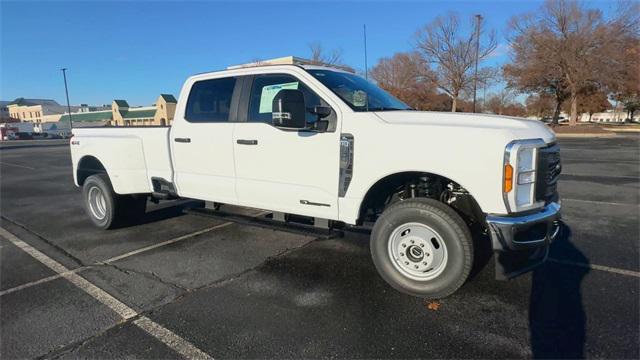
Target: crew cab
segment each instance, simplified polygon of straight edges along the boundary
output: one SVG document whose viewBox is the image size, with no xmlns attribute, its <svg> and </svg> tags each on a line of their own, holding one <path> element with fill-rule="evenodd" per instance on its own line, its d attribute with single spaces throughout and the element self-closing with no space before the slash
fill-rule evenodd
<svg viewBox="0 0 640 360">
<path fill-rule="evenodd" d="M 70 143 L 75 184 L 82 188 L 87 214 L 96 226 L 107 229 L 125 224 L 127 220 L 142 216 L 148 199 L 187 198 L 257 208 L 311 219 L 318 224 L 371 227 L 370 246 L 373 261 L 382 278 L 399 291 L 419 297 L 442 298 L 456 291 L 469 276 L 475 257 L 482 247 L 490 247 L 495 253 L 497 278 L 507 279 L 534 268 L 546 259 L 549 245 L 560 231 L 560 200 L 555 186 L 561 170 L 559 149 L 553 132 L 541 122 L 493 115 L 416 111 L 375 85 L 346 70 L 312 64 L 292 57 L 188 77 L 180 93 L 171 127 L 129 127 L 75 128 Z"/>
</svg>

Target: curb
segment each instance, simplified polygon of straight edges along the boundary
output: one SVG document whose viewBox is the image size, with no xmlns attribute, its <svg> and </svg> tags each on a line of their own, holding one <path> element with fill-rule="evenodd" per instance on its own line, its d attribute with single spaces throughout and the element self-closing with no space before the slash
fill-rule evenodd
<svg viewBox="0 0 640 360">
<path fill-rule="evenodd" d="M 612 132 L 631 133 L 640 133 L 640 128 L 638 129 L 623 129 L 607 128 L 603 128 L 604 130 Z"/>
<path fill-rule="evenodd" d="M 3 150 L 19 149 L 32 148 L 40 148 L 57 147 L 70 146 L 67 144 L 50 144 L 42 145 L 30 144 L 27 144 L 23 145 L 18 145 L 0 146 L 0 151 Z"/>
<path fill-rule="evenodd" d="M 614 133 L 595 133 L 591 134 L 585 133 L 587 134 L 573 133 L 556 133 L 556 137 L 559 138 L 609 138 L 618 137 L 618 135 Z"/>
</svg>

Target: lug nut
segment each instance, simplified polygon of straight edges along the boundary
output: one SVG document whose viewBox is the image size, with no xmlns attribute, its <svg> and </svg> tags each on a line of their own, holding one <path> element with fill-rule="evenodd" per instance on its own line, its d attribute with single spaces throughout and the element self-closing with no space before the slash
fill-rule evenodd
<svg viewBox="0 0 640 360">
<path fill-rule="evenodd" d="M 404 253 L 400 253 L 401 256 L 404 256 Z"/>
<path fill-rule="evenodd" d="M 418 265 L 415 265 L 415 268 L 418 269 Z"/>
<path fill-rule="evenodd" d="M 402 247 L 405 248 L 406 248 L 406 244 L 402 244 Z"/>
<path fill-rule="evenodd" d="M 421 247 L 424 247 L 424 244 L 420 244 Z"/>
<path fill-rule="evenodd" d="M 405 265 L 409 265 L 409 262 L 405 262 Z"/>
<path fill-rule="evenodd" d="M 416 242 L 413 240 L 409 241 L 413 244 Z"/>
</svg>

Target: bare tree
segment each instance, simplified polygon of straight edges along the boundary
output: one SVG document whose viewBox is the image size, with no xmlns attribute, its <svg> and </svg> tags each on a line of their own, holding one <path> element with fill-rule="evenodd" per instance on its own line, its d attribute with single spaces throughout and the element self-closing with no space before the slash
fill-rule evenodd
<svg viewBox="0 0 640 360">
<path fill-rule="evenodd" d="M 452 98 L 451 112 L 456 110 L 458 100 L 464 92 L 468 91 L 473 81 L 473 71 L 476 54 L 476 33 L 471 30 L 466 33 L 460 23 L 459 17 L 453 12 L 444 17 L 438 17 L 416 33 L 416 46 L 426 63 L 430 65 L 434 71 L 432 80 L 438 87 L 442 91 Z M 480 47 L 477 53 L 479 63 L 487 58 L 496 48 L 495 31 L 491 31 L 486 35 L 484 29 L 480 29 Z M 483 76 L 489 76 L 493 73 L 482 68 L 479 72 L 480 83 Z M 472 17 L 469 28 L 473 29 L 474 21 Z"/>
<path fill-rule="evenodd" d="M 525 101 L 526 110 L 528 116 L 534 116 L 540 119 L 542 118 L 551 116 L 553 114 L 554 106 L 554 98 L 546 94 L 539 95 L 535 94 L 527 97 Z"/>
<path fill-rule="evenodd" d="M 396 53 L 390 58 L 381 58 L 379 61 L 369 72 L 371 76 L 378 84 L 386 89 L 391 89 L 395 88 L 402 89 L 414 89 L 424 84 L 428 84 L 431 76 L 429 71 L 425 66 L 422 59 L 419 54 L 415 52 L 409 53 Z"/>
<path fill-rule="evenodd" d="M 431 81 L 433 76 L 420 55 L 416 52 L 403 52 L 394 54 L 391 58 L 381 58 L 378 62 L 369 72 L 370 77 L 381 87 L 413 108 L 419 110 L 427 110 L 443 111 L 451 109 L 451 100 L 447 95 L 436 93 L 436 87 Z"/>
<path fill-rule="evenodd" d="M 509 27 L 513 63 L 505 66 L 505 72 L 510 76 L 512 83 L 521 90 L 554 93 L 557 101 L 555 119 L 564 100 L 569 99 L 571 113 L 570 124 L 576 124 L 578 116 L 578 98 L 594 88 L 615 89 L 624 76 L 620 63 L 624 61 L 619 55 L 623 46 L 621 40 L 637 36 L 637 14 L 640 10 L 637 4 L 628 5 L 626 9 L 636 11 L 631 13 L 622 12 L 612 20 L 606 21 L 599 10 L 586 9 L 578 2 L 562 0 L 547 0 L 538 12 L 515 17 L 511 21 Z"/>
<path fill-rule="evenodd" d="M 329 52 L 325 50 L 320 42 L 313 42 L 308 45 L 311 53 L 311 61 L 319 65 L 343 65 L 342 56 L 343 52 L 342 49 L 334 49 Z"/>
<path fill-rule="evenodd" d="M 536 31 L 534 15 L 529 14 L 512 18 L 509 24 L 509 37 L 511 62 L 503 66 L 503 73 L 508 85 L 524 93 L 537 93 L 542 97 L 551 96 L 555 101 L 555 108 L 553 114 L 553 123 L 557 124 L 562 105 L 569 96 L 569 89 L 563 71 L 556 58 L 556 54 L 562 50 L 552 34 L 547 32 L 540 32 Z"/>
<path fill-rule="evenodd" d="M 589 117 L 588 121 L 591 122 L 592 115 L 595 113 L 601 112 L 611 108 L 611 103 L 609 103 L 607 94 L 600 90 L 593 90 L 595 91 L 586 94 L 580 95 L 578 101 L 577 107 L 579 113 L 588 113 Z"/>
<path fill-rule="evenodd" d="M 512 89 L 506 87 L 495 93 L 491 94 L 487 100 L 486 105 L 487 110 L 495 114 L 503 115 L 506 108 L 514 104 L 514 100 L 516 95 Z"/>
<path fill-rule="evenodd" d="M 640 55 L 640 39 L 636 36 L 630 36 L 623 40 L 624 45 L 621 51 L 623 55 L 621 60 L 619 78 L 615 83 L 612 90 L 612 98 L 618 102 L 622 103 L 625 110 L 628 112 L 627 119 L 632 122 L 635 111 L 640 110 L 640 67 L 639 63 Z"/>
</svg>

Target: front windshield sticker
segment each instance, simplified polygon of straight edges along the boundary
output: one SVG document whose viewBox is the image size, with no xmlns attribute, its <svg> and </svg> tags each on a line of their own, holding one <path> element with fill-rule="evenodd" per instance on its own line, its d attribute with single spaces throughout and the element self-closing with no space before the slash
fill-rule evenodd
<svg viewBox="0 0 640 360">
<path fill-rule="evenodd" d="M 409 106 L 394 97 L 379 87 L 361 77 L 353 74 L 328 70 L 314 70 L 309 72 L 326 86 L 346 103 L 355 111 L 381 111 L 404 110 L 410 110 Z"/>
<path fill-rule="evenodd" d="M 259 109 L 259 113 L 272 113 L 272 103 L 275 96 L 280 90 L 285 89 L 290 89 L 297 90 L 299 82 L 291 82 L 288 83 L 269 85 L 262 88 Z"/>
<path fill-rule="evenodd" d="M 361 90 L 357 90 L 353 92 L 352 101 L 353 106 L 359 107 L 363 107 L 366 106 L 367 102 L 367 93 Z"/>
</svg>

